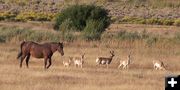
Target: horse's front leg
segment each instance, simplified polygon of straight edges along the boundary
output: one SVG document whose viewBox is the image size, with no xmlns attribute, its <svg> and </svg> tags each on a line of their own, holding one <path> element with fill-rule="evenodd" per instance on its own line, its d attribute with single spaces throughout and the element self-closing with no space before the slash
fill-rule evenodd
<svg viewBox="0 0 180 90">
<path fill-rule="evenodd" d="M 48 58 L 44 58 L 44 69 L 47 69 L 46 65 L 47 67 L 47 62 Z"/>
<path fill-rule="evenodd" d="M 47 69 L 51 66 L 51 58 L 49 58 L 49 66 L 48 64 Z"/>
</svg>

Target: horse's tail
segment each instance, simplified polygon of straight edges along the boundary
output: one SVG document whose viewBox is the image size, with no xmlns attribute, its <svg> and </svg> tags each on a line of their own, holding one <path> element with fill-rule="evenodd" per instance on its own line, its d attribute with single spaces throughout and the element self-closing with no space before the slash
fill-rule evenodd
<svg viewBox="0 0 180 90">
<path fill-rule="evenodd" d="M 25 42 L 26 41 L 23 41 L 20 46 L 20 51 L 17 56 L 17 60 L 18 59 L 22 56 L 22 48 Z"/>
</svg>

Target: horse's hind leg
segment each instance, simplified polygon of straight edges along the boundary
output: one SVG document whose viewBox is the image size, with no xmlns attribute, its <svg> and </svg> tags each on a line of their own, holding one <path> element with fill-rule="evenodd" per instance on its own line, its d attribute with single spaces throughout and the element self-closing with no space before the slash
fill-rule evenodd
<svg viewBox="0 0 180 90">
<path fill-rule="evenodd" d="M 51 66 L 51 58 L 49 58 L 49 66 L 48 64 L 47 69 Z"/>
<path fill-rule="evenodd" d="M 26 63 L 27 69 L 29 66 L 28 65 L 30 57 L 30 54 L 28 54 L 26 58 Z"/>
<path fill-rule="evenodd" d="M 22 55 L 20 61 L 20 69 L 22 67 L 22 63 L 26 56 L 27 55 Z"/>
</svg>

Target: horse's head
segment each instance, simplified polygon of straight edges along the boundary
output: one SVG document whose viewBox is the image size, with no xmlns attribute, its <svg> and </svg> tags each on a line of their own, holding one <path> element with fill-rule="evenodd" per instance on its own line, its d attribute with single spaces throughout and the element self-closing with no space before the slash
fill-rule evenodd
<svg viewBox="0 0 180 90">
<path fill-rule="evenodd" d="M 60 43 L 59 41 L 58 45 L 58 49 L 57 49 L 59 52 L 59 54 L 60 52 L 63 57 L 64 53 L 63 48 L 63 43 Z"/>
</svg>

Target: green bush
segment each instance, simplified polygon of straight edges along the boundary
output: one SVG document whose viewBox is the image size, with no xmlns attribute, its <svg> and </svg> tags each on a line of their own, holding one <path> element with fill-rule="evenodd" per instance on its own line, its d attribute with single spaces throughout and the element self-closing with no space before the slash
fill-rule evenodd
<svg viewBox="0 0 180 90">
<path fill-rule="evenodd" d="M 116 16 L 111 16 L 111 21 L 114 23 L 118 23 L 119 18 Z"/>
<path fill-rule="evenodd" d="M 4 27 L 0 28 L 0 43 L 15 41 L 15 42 L 25 40 L 23 39 L 30 41 L 28 40 L 33 41 L 39 42 L 44 41 L 46 41 L 57 42 L 61 40 L 71 42 L 75 40 L 76 38 L 76 36 L 72 33 L 74 32 L 69 32 L 71 31 L 63 33 L 57 32 L 56 33 L 48 31 L 38 31 L 25 29 L 13 28 L 2 28 Z"/>
<path fill-rule="evenodd" d="M 75 30 L 75 29 L 72 25 L 72 21 L 69 19 L 66 20 L 61 24 L 59 30 L 60 28 L 60 34 L 63 40 L 70 42 L 74 41 L 75 40 L 75 36 L 72 34 Z"/>
<path fill-rule="evenodd" d="M 145 22 L 146 24 L 145 19 L 141 18 L 133 17 L 124 16 L 126 17 L 124 17 L 119 21 L 122 22 L 132 23 L 141 24 L 145 24 Z"/>
<path fill-rule="evenodd" d="M 174 25 L 179 26 L 180 26 L 180 19 L 176 19 L 174 22 Z"/>
<path fill-rule="evenodd" d="M 132 5 L 136 6 L 140 6 L 147 5 L 150 7 L 157 8 L 172 7 L 172 8 L 177 7 L 179 7 L 180 6 L 180 2 L 177 1 L 179 0 L 174 1 L 176 0 L 124 0 L 128 3 L 126 4 L 130 4 L 132 7 Z"/>
<path fill-rule="evenodd" d="M 49 21 L 54 20 L 52 19 L 56 16 L 55 15 L 54 13 L 46 13 L 42 12 L 36 13 L 38 12 L 29 11 L 31 12 L 20 12 L 15 18 L 16 21 Z"/>
<path fill-rule="evenodd" d="M 148 45 L 146 46 L 151 46 L 157 42 L 158 40 L 158 38 L 154 36 L 152 36 L 146 39 L 145 40 L 146 44 Z"/>
<path fill-rule="evenodd" d="M 133 18 L 126 16 L 125 16 L 119 21 L 122 22 L 131 22 Z"/>
<path fill-rule="evenodd" d="M 57 15 L 56 19 L 55 22 L 56 20 L 54 27 L 55 30 L 59 30 L 61 24 L 68 19 L 70 19 L 72 22 L 72 26 L 76 28 L 76 30 L 83 31 L 86 26 L 88 21 L 91 20 L 96 20 L 100 22 L 103 22 L 103 27 L 102 27 L 103 29 L 101 30 L 105 30 L 105 28 L 109 26 L 110 22 L 110 17 L 108 17 L 108 14 L 106 10 L 98 6 L 90 5 L 75 5 L 71 6 L 67 8 Z"/>
<path fill-rule="evenodd" d="M 3 20 L 9 20 L 24 21 L 49 21 L 53 20 L 56 14 L 54 13 L 52 13 L 38 12 L 39 13 L 31 11 L 29 12 L 19 12 L 21 13 L 17 12 L 15 13 L 7 11 L 5 12 L 1 12 L 0 15 L 0 21 Z"/>
<path fill-rule="evenodd" d="M 151 19 L 146 19 L 146 24 L 151 24 L 162 25 L 163 23 L 157 18 L 149 18 Z"/>
<path fill-rule="evenodd" d="M 36 42 L 45 41 L 49 41 L 53 42 L 54 41 L 55 42 L 60 41 L 61 37 L 59 36 L 62 36 L 58 33 L 54 33 L 46 31 L 41 32 L 43 31 L 36 31 L 28 30 L 28 33 L 24 33 L 21 35 L 19 35 L 23 37 L 27 40 L 36 41 Z M 23 36 L 26 35 L 28 36 Z"/>
<path fill-rule="evenodd" d="M 3 29 L 0 30 L 1 34 L 0 32 L 0 37 L 4 37 L 3 38 L 4 41 L 8 41 L 12 39 L 12 38 L 21 34 L 24 32 L 23 30 L 15 28 L 11 28 L 11 31 L 9 28 L 5 28 L 5 30 Z"/>
<path fill-rule="evenodd" d="M 174 21 L 175 20 L 169 19 L 163 19 L 161 20 L 164 26 L 165 25 L 173 25 Z"/>
<path fill-rule="evenodd" d="M 101 22 L 94 20 L 89 20 L 87 23 L 87 24 L 83 32 L 83 37 L 84 39 L 89 41 L 90 40 L 100 40 L 102 32 L 103 32 L 103 22 Z"/>
<path fill-rule="evenodd" d="M 59 36 L 62 36 L 58 33 L 55 33 L 47 31 L 37 31 L 25 29 L 13 28 L 0 28 L 0 33 L 1 31 L 0 36 L 0 42 L 9 42 L 13 40 L 17 41 L 21 41 L 25 39 L 26 40 L 35 41 L 39 41 L 37 42 L 42 41 L 60 41 L 61 37 Z"/>
<path fill-rule="evenodd" d="M 139 24 L 145 24 L 146 22 L 146 20 L 141 18 L 140 19 L 136 19 L 136 23 Z"/>
<path fill-rule="evenodd" d="M 72 31 L 76 28 L 73 27 L 73 22 L 69 19 L 67 19 L 63 22 L 62 23 L 59 27 L 59 31 L 63 32 L 61 33 L 68 31 Z"/>
<path fill-rule="evenodd" d="M 120 40 L 128 40 L 132 41 L 136 40 L 141 39 L 141 35 L 138 34 L 140 33 L 134 32 L 130 32 L 122 31 L 118 33 L 117 34 L 116 38 Z"/>
<path fill-rule="evenodd" d="M 76 40 L 76 36 L 72 33 L 74 32 L 68 31 L 64 33 L 63 36 L 63 41 L 72 42 L 75 40 Z"/>
<path fill-rule="evenodd" d="M 18 14 L 15 19 L 18 21 L 31 21 L 35 20 L 35 14 L 37 13 L 33 12 L 22 12 Z"/>
<path fill-rule="evenodd" d="M 43 40 L 44 34 L 40 33 L 42 32 L 37 32 L 35 33 L 30 33 L 32 34 L 28 35 L 27 40 L 37 41 L 38 42 Z"/>
<path fill-rule="evenodd" d="M 160 25 L 174 25 L 172 24 L 177 25 L 178 25 L 178 20 L 171 19 L 167 19 L 163 18 L 162 19 L 158 18 L 147 18 L 147 19 L 135 17 L 124 16 L 119 22 L 120 23 L 128 23 L 141 24 L 145 24 Z"/>
<path fill-rule="evenodd" d="M 141 39 L 145 39 L 149 38 L 151 34 L 149 32 L 148 34 L 146 30 L 142 30 L 144 31 L 140 34 Z"/>
<path fill-rule="evenodd" d="M 5 41 L 5 37 L 4 36 L 0 36 L 0 43 L 4 43 Z"/>
<path fill-rule="evenodd" d="M 13 20 L 16 16 L 16 14 L 9 12 L 1 12 L 0 15 L 0 21 L 3 20 Z"/>
</svg>

